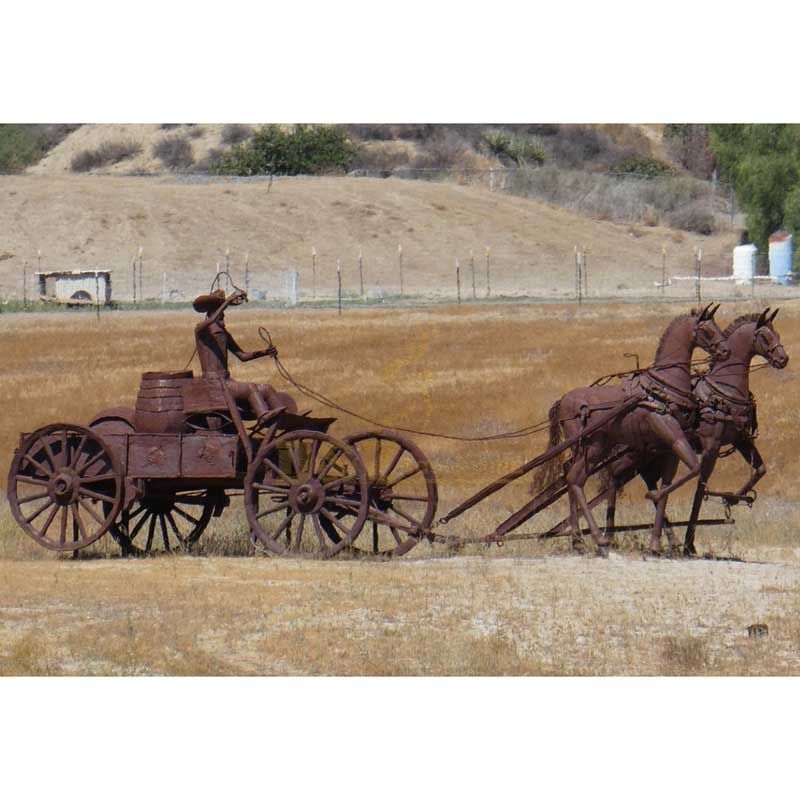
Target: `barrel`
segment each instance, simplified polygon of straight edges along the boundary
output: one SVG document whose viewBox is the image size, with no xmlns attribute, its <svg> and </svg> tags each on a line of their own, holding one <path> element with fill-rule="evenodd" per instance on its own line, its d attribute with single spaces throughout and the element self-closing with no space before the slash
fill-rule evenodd
<svg viewBox="0 0 800 800">
<path fill-rule="evenodd" d="M 175 433 L 183 431 L 185 416 L 183 408 L 182 387 L 193 378 L 193 371 L 182 371 L 180 372 L 146 372 L 142 374 L 135 410 L 135 426 L 137 432 L 160 433 Z"/>
<path fill-rule="evenodd" d="M 742 244 L 733 249 L 733 274 L 736 284 L 741 285 L 750 285 L 755 277 L 757 248 L 752 244 Z"/>
</svg>

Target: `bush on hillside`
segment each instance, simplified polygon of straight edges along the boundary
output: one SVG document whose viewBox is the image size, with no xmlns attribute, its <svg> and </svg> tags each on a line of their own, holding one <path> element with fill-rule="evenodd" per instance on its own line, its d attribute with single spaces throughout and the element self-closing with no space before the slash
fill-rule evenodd
<svg viewBox="0 0 800 800">
<path fill-rule="evenodd" d="M 0 173 L 17 173 L 40 160 L 56 145 L 80 126 L 76 124 L 0 124 Z"/>
<path fill-rule="evenodd" d="M 659 177 L 673 174 L 674 170 L 670 165 L 658 159 L 648 156 L 634 155 L 626 158 L 614 164 L 611 169 L 611 172 L 621 174 L 633 174 L 646 177 Z"/>
<path fill-rule="evenodd" d="M 484 150 L 506 163 L 513 163 L 518 165 L 531 164 L 543 164 L 546 157 L 544 148 L 538 141 L 528 136 L 510 133 L 503 130 L 488 130 L 481 134 L 480 142 Z"/>
<path fill-rule="evenodd" d="M 227 124 L 223 126 L 221 133 L 221 142 L 226 145 L 232 145 L 239 144 L 250 138 L 253 134 L 253 127 L 241 124 Z"/>
<path fill-rule="evenodd" d="M 71 172 L 86 172 L 104 166 L 117 163 L 128 158 L 135 156 L 142 152 L 142 147 L 140 143 L 131 139 L 106 142 L 94 149 L 86 149 L 79 152 L 73 157 L 70 163 Z"/>
<path fill-rule="evenodd" d="M 353 162 L 356 150 L 342 127 L 297 125 L 293 131 L 287 131 L 277 125 L 267 125 L 256 131 L 251 139 L 245 143 L 234 146 L 213 162 L 210 169 L 217 174 L 246 175 L 273 174 L 277 175 L 326 174 L 346 172 Z"/>
<path fill-rule="evenodd" d="M 709 235 L 715 232 L 717 228 L 715 217 L 712 211 L 704 204 L 700 202 L 696 202 L 676 209 L 667 215 L 666 220 L 669 226 L 704 235 Z"/>
<path fill-rule="evenodd" d="M 194 157 L 191 144 L 185 136 L 177 135 L 171 135 L 163 138 L 153 146 L 153 154 L 156 158 L 160 159 L 165 166 L 174 169 L 184 169 L 190 167 L 194 162 Z"/>
</svg>

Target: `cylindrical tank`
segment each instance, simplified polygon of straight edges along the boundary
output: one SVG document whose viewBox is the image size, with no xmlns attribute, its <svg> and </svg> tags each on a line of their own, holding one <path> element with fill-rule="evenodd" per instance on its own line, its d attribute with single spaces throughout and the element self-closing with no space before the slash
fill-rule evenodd
<svg viewBox="0 0 800 800">
<path fill-rule="evenodd" d="M 787 285 L 791 282 L 792 272 L 793 243 L 792 235 L 784 231 L 778 231 L 769 237 L 769 272 L 775 284 Z"/>
<path fill-rule="evenodd" d="M 135 427 L 137 432 L 159 433 L 180 432 L 183 428 L 184 420 L 182 390 L 185 384 L 191 380 L 193 374 L 190 370 L 182 372 L 143 372 L 135 409 Z"/>
<path fill-rule="evenodd" d="M 733 276 L 736 283 L 740 285 L 751 284 L 756 270 L 756 263 L 757 247 L 752 244 L 743 244 L 734 248 L 733 253 Z"/>
</svg>

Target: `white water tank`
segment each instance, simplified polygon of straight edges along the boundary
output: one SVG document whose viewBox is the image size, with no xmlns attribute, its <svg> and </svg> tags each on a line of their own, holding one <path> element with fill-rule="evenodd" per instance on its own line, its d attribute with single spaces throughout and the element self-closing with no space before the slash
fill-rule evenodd
<svg viewBox="0 0 800 800">
<path fill-rule="evenodd" d="M 734 248 L 733 253 L 733 276 L 737 285 L 751 284 L 756 272 L 756 261 L 757 247 L 752 244 L 743 244 Z"/>
</svg>

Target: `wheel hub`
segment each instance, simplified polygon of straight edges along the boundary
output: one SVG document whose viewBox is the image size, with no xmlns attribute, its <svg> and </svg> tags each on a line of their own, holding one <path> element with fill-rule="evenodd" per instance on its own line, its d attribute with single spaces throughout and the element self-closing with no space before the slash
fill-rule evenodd
<svg viewBox="0 0 800 800">
<path fill-rule="evenodd" d="M 61 505 L 67 505 L 73 502 L 77 495 L 77 491 L 80 485 L 80 481 L 79 477 L 75 471 L 69 468 L 64 468 L 57 472 L 50 481 L 49 489 L 54 499 Z"/>
<path fill-rule="evenodd" d="M 321 482 L 312 478 L 302 483 L 294 485 L 290 491 L 289 498 L 291 506 L 295 511 L 306 514 L 312 514 L 318 512 L 324 503 L 325 497 L 325 492 L 324 487 Z"/>
</svg>

